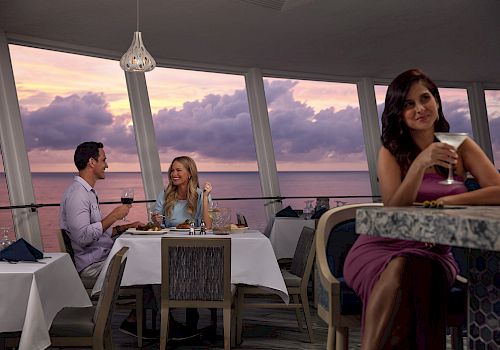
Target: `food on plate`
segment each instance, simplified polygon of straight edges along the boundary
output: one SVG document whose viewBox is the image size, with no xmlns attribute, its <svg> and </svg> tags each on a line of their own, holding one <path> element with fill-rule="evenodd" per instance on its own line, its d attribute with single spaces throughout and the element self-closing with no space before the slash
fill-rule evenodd
<svg viewBox="0 0 500 350">
<path fill-rule="evenodd" d="M 151 222 L 146 223 L 148 224 L 142 225 L 138 225 L 136 229 L 140 231 L 159 231 L 162 229 L 159 227 L 155 226 L 155 224 Z"/>
<path fill-rule="evenodd" d="M 424 201 L 423 203 L 423 207 L 428 208 L 433 208 L 442 209 L 444 207 L 443 204 L 443 203 L 433 200 L 431 201 Z"/>
<path fill-rule="evenodd" d="M 188 220 L 184 220 L 186 221 L 182 223 L 177 225 L 176 228 L 179 229 L 189 229 L 192 221 Z"/>
</svg>

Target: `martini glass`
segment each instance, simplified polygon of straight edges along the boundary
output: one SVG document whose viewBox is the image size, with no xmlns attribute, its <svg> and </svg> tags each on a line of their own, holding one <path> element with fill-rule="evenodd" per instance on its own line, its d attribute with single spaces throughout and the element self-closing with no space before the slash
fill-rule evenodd
<svg viewBox="0 0 500 350">
<path fill-rule="evenodd" d="M 469 135 L 466 133 L 455 133 L 435 132 L 434 134 L 437 139 L 441 142 L 448 144 L 455 148 L 456 151 L 467 137 Z M 441 184 L 449 185 L 462 183 L 459 181 L 454 180 L 453 175 L 453 167 L 450 162 L 449 167 L 448 179 L 438 182 Z"/>
</svg>

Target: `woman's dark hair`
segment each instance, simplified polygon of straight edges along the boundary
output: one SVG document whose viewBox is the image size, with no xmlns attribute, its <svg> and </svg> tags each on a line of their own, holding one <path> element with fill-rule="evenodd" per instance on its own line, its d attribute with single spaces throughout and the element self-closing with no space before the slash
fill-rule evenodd
<svg viewBox="0 0 500 350">
<path fill-rule="evenodd" d="M 389 86 L 386 94 L 384 110 L 382 116 L 382 134 L 381 138 L 383 146 L 387 148 L 396 159 L 401 169 L 401 175 L 403 179 L 411 164 L 421 151 L 413 141 L 409 129 L 403 119 L 403 114 L 405 106 L 405 101 L 411 87 L 414 83 L 421 82 L 427 87 L 435 99 L 438 105 L 438 118 L 434 126 L 436 132 L 449 132 L 449 124 L 443 115 L 441 99 L 436 84 L 419 69 L 412 69 L 402 73 L 393 80 Z M 444 176 L 448 173 L 446 168 L 436 166 L 436 171 Z"/>
<path fill-rule="evenodd" d="M 89 159 L 94 158 L 97 162 L 99 155 L 99 148 L 103 148 L 103 143 L 97 142 L 84 142 L 77 146 L 74 155 L 74 162 L 76 166 L 79 171 L 85 169 L 88 163 Z"/>
</svg>

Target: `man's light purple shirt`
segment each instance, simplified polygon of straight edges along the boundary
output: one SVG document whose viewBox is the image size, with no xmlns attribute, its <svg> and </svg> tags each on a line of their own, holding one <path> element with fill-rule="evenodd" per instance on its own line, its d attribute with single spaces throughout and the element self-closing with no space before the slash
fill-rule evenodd
<svg viewBox="0 0 500 350">
<path fill-rule="evenodd" d="M 104 232 L 101 222 L 102 218 L 95 190 L 81 177 L 75 176 L 73 183 L 68 187 L 63 196 L 60 208 L 60 228 L 67 231 L 71 240 L 74 253 L 76 268 L 79 273 L 86 267 L 96 262 L 101 261 L 106 259 L 114 242 L 111 237 L 112 229 L 111 227 Z"/>
</svg>

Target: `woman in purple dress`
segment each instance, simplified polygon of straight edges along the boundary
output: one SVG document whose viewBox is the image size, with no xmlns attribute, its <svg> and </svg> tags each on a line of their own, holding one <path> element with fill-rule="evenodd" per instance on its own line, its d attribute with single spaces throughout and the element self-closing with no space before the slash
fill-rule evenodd
<svg viewBox="0 0 500 350">
<path fill-rule="evenodd" d="M 433 200 L 443 204 L 485 205 L 500 204 L 500 176 L 491 162 L 475 142 L 468 137 L 457 150 L 444 143 L 437 142 L 433 132 L 449 132 L 449 125 L 443 114 L 440 96 L 436 85 L 419 70 L 413 69 L 400 74 L 390 85 L 387 92 L 382 120 L 382 145 L 379 154 L 377 170 L 384 206 L 410 206 L 416 201 Z M 452 256 L 448 246 L 360 235 L 347 256 L 344 267 L 346 281 L 363 300 L 362 349 L 445 349 L 445 297 L 457 274 L 457 265 Z M 463 185 L 444 185 L 437 183 L 446 177 L 450 162 L 454 168 L 454 174 L 463 179 L 466 172 L 470 172 L 479 182 L 481 189 L 468 193 Z"/>
</svg>

